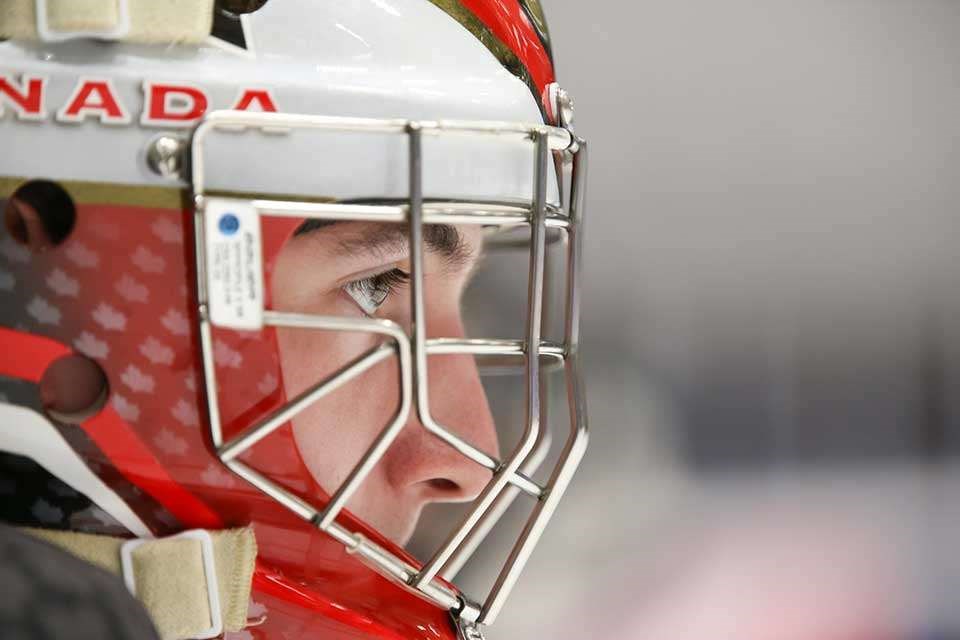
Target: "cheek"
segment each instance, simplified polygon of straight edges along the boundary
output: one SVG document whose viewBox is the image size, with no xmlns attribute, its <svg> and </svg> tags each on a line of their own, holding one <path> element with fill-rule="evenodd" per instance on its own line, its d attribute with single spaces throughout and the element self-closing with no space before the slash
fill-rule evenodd
<svg viewBox="0 0 960 640">
<path fill-rule="evenodd" d="M 317 401 L 292 418 L 294 436 L 302 458 L 318 483 L 328 492 L 335 489 L 396 411 L 399 395 L 395 360 L 390 359 L 373 367 Z M 277 331 L 283 381 L 287 396 L 291 398 L 331 375 L 347 363 L 379 343 L 379 338 L 365 334 L 286 329 Z"/>
</svg>

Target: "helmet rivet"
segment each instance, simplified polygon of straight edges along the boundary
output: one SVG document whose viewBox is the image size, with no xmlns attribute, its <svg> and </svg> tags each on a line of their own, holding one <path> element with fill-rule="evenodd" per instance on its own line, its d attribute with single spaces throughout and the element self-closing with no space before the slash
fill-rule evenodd
<svg viewBox="0 0 960 640">
<path fill-rule="evenodd" d="M 573 102 L 569 95 L 564 89 L 560 88 L 557 92 L 557 103 L 560 126 L 573 132 L 574 120 L 574 115 Z"/>
<path fill-rule="evenodd" d="M 153 139 L 148 147 L 146 157 L 147 164 L 152 171 L 162 177 L 172 179 L 179 179 L 184 165 L 183 159 L 186 142 L 183 138 L 168 134 L 164 134 Z"/>
</svg>

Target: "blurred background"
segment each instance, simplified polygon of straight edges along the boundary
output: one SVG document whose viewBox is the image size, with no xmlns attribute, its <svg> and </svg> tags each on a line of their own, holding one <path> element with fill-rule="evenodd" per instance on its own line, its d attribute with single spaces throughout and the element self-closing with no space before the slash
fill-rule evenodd
<svg viewBox="0 0 960 640">
<path fill-rule="evenodd" d="M 930 0 L 662 0 L 545 2 L 560 81 L 575 99 L 576 128 L 591 144 L 582 343 L 593 440 L 582 466 L 489 638 L 790 638 L 960 638 L 960 476 L 955 457 L 960 449 L 960 321 L 957 206 L 960 191 L 960 2 Z M 481 564 L 465 570 L 466 580 L 488 580 L 510 544 L 505 535 L 483 546 Z M 476 283 L 477 296 L 515 282 L 518 274 L 505 263 Z"/>
</svg>

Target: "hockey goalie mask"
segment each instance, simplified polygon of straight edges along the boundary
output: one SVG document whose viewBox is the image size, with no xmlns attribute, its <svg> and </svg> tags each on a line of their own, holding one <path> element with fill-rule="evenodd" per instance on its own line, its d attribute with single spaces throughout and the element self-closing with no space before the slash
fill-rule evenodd
<svg viewBox="0 0 960 640">
<path fill-rule="evenodd" d="M 144 538 L 252 525 L 258 544 L 249 637 L 453 637 L 450 616 L 467 636 L 495 619 L 584 452 L 586 428 L 578 369 L 579 271 L 585 144 L 572 133 L 570 103 L 554 82 L 546 31 L 537 2 L 364 1 L 339 4 L 275 0 L 240 18 L 206 2 L 182 2 L 174 14 L 146 0 L 111 0 L 79 18 L 57 3 L 14 1 L 0 11 L 0 123 L 0 185 L 5 227 L 0 238 L 0 426 L 4 482 L 16 486 L 4 517 L 16 524 Z M 511 504 L 525 502 L 528 516 L 492 583 L 478 593 L 459 589 L 454 578 Z M 425 504 L 463 502 L 451 531 L 433 536 L 436 547 L 418 559 L 403 549 Z M 470 300 L 469 282 L 491 260 L 512 272 L 501 297 Z M 490 373 L 516 406 L 497 424 L 483 388 Z M 564 378 L 569 410 L 545 420 L 550 372 Z M 516 330 L 488 338 L 470 334 L 474 326 L 506 326 L 503 315 L 516 320 Z"/>
</svg>

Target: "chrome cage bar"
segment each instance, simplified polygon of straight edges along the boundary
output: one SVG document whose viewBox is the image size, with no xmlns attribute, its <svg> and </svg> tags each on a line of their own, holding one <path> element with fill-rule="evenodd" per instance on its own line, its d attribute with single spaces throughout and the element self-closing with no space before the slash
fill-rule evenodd
<svg viewBox="0 0 960 640">
<path fill-rule="evenodd" d="M 586 177 L 586 143 L 565 129 L 540 125 L 492 122 L 383 120 L 253 112 L 222 111 L 209 113 L 194 130 L 191 145 L 191 180 L 193 189 L 198 301 L 196 305 L 210 437 L 220 460 L 237 475 L 346 546 L 369 565 L 466 621 L 489 625 L 495 620 L 581 459 L 587 444 L 587 425 L 584 391 L 579 369 L 579 308 L 582 249 L 581 233 Z M 260 217 L 292 217 L 408 224 L 411 255 L 412 335 L 390 320 L 300 314 L 264 309 L 264 325 L 335 331 L 362 331 L 381 335 L 385 340 L 225 442 L 220 420 L 207 291 L 204 220 L 206 181 L 203 148 L 210 131 L 256 129 L 273 133 L 305 128 L 344 131 L 395 133 L 409 138 L 409 195 L 406 204 L 344 204 L 264 199 L 251 201 Z M 414 566 L 336 521 L 338 514 L 405 425 L 413 408 L 424 428 L 466 457 L 494 473 L 459 525 L 421 569 Z M 524 340 L 426 338 L 423 293 L 423 224 L 528 225 L 531 229 L 526 334 Z M 239 460 L 238 456 L 274 431 L 301 410 L 377 364 L 395 356 L 399 362 L 401 394 L 398 410 L 322 509 L 314 507 Z M 502 462 L 473 446 L 434 419 L 429 408 L 428 355 L 464 354 L 507 357 L 523 360 L 527 409 L 524 432 L 516 448 Z M 531 203 L 423 202 L 421 140 L 424 135 L 454 135 L 495 136 L 532 141 L 535 153 L 535 182 Z M 469 558 L 515 497 L 522 493 L 537 501 L 518 539 L 484 601 L 474 601 L 445 584 Z M 541 362 L 544 358 L 562 363 L 566 379 L 571 429 L 546 485 L 538 485 L 531 476 L 545 456 L 551 438 L 541 426 Z M 558 229 L 566 236 L 567 258 L 563 343 L 552 343 L 541 339 L 546 229 Z M 567 212 L 546 205 L 549 153 L 561 154 L 573 163 Z"/>
</svg>

